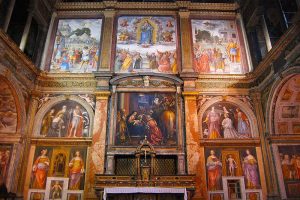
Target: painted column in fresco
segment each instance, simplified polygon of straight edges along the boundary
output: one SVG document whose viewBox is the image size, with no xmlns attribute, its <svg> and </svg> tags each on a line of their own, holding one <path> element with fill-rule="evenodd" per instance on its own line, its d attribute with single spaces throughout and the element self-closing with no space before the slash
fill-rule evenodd
<svg viewBox="0 0 300 200">
<path fill-rule="evenodd" d="M 109 10 L 104 11 L 104 13 L 105 18 L 103 30 L 105 30 L 103 33 L 102 43 L 101 52 L 102 50 L 101 56 L 101 60 L 99 70 L 105 70 L 109 71 L 111 63 L 111 59 L 112 45 L 113 27 L 114 21 L 115 11 Z"/>
<path fill-rule="evenodd" d="M 181 11 L 179 12 L 180 22 L 180 33 L 181 37 L 182 61 L 182 72 L 194 72 L 191 60 L 192 52 L 191 43 L 190 30 L 190 23 L 189 18 L 190 12 L 186 11 Z"/>
<path fill-rule="evenodd" d="M 261 139 L 261 143 L 264 167 L 265 174 L 265 178 L 267 189 L 267 198 L 270 199 L 279 195 L 278 192 L 278 187 L 276 183 L 276 179 L 274 166 L 270 163 L 273 163 L 271 159 L 272 158 L 270 146 L 266 140 L 265 134 L 266 134 L 264 130 L 265 125 L 264 120 L 262 107 L 261 102 L 261 94 L 258 92 L 255 92 L 251 93 L 251 99 L 253 99 L 255 111 L 257 119 L 260 138 Z"/>
<path fill-rule="evenodd" d="M 107 91 L 95 92 L 96 98 L 96 105 L 95 110 L 94 123 L 92 139 L 92 145 L 90 149 L 89 147 L 88 160 L 87 158 L 88 163 L 87 164 L 89 168 L 86 180 L 86 184 L 85 189 L 86 196 L 95 195 L 93 189 L 95 172 L 96 173 L 104 174 L 105 145 L 106 137 L 107 117 L 108 99 L 111 93 Z"/>
<path fill-rule="evenodd" d="M 182 140 L 183 136 L 182 123 L 183 125 L 182 116 L 182 103 L 181 90 L 180 86 L 177 86 L 177 92 L 176 96 L 177 102 L 177 109 L 176 107 L 177 113 L 177 125 L 178 127 L 176 128 L 178 136 L 177 135 L 178 146 L 182 152 L 184 148 L 184 141 Z M 185 174 L 185 157 L 183 153 L 182 155 L 178 155 L 178 174 Z"/>
<path fill-rule="evenodd" d="M 198 131 L 199 130 L 198 126 L 197 107 L 197 98 L 198 92 L 183 92 L 184 99 L 185 103 L 186 137 L 187 160 L 188 174 L 196 174 L 196 187 L 194 199 L 202 199 L 207 195 L 206 186 L 205 170 L 204 147 L 199 147 L 200 135 Z"/>
</svg>

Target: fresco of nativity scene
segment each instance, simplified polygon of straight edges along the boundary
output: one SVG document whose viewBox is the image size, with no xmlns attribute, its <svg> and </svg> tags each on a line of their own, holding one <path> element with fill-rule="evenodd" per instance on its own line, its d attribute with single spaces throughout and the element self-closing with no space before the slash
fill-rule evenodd
<svg viewBox="0 0 300 200">
<path fill-rule="evenodd" d="M 100 43 L 102 19 L 59 19 L 58 26 L 55 39 L 53 46 L 53 51 L 52 55 L 50 68 L 50 72 L 61 72 L 80 73 L 96 71 L 99 57 L 99 49 Z"/>
<path fill-rule="evenodd" d="M 172 17 L 155 17 L 123 16 L 118 18 L 117 38 L 116 44 L 115 71 L 119 73 L 144 72 L 174 73 L 178 72 L 177 64 L 176 43 L 177 39 L 176 32 L 176 20 Z"/>
<path fill-rule="evenodd" d="M 67 100 L 53 106 L 45 115 L 42 121 L 41 131 L 39 136 L 44 137 L 72 137 L 70 138 L 79 137 L 89 137 L 89 131 L 90 121 L 89 116 L 86 110 L 79 104 L 73 101 Z"/>
<path fill-rule="evenodd" d="M 230 139 L 244 139 L 252 137 L 249 119 L 243 111 L 239 108 L 231 104 L 225 103 L 216 103 L 212 105 L 204 112 L 202 120 L 202 125 L 203 137 L 209 139 L 217 139 L 221 138 Z"/>
<path fill-rule="evenodd" d="M 244 55 L 244 49 L 239 38 L 238 32 L 235 21 L 231 20 L 192 20 L 192 31 L 194 55 L 194 69 L 196 72 L 208 74 L 243 74 L 249 72 L 248 65 Z"/>
<path fill-rule="evenodd" d="M 146 136 L 151 145 L 158 145 L 167 146 L 176 145 L 177 141 L 176 132 L 176 103 L 175 94 L 147 93 L 119 93 L 118 98 L 118 107 L 116 128 L 115 143 L 117 145 L 138 145 Z"/>
</svg>

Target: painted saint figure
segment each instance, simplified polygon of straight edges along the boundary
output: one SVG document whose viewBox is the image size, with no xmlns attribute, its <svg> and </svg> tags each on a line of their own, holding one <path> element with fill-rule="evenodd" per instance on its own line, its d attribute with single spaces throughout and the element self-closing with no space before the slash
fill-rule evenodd
<svg viewBox="0 0 300 200">
<path fill-rule="evenodd" d="M 64 125 L 65 123 L 63 119 L 63 114 L 59 114 L 58 116 L 54 118 L 51 124 L 51 126 L 49 130 L 48 135 L 50 137 L 62 137 L 63 133 L 62 135 L 64 128 L 65 130 L 65 125 Z"/>
<path fill-rule="evenodd" d="M 233 126 L 232 121 L 229 117 L 228 113 L 225 113 L 224 116 L 225 117 L 222 122 L 222 126 L 224 130 L 224 138 L 239 138 L 238 133 Z"/>
<path fill-rule="evenodd" d="M 151 44 L 153 43 L 152 38 L 153 32 L 153 28 L 152 26 L 148 21 L 147 19 L 141 27 L 141 33 L 140 42 L 138 43 L 143 44 Z"/>
<path fill-rule="evenodd" d="M 50 161 L 47 155 L 47 149 L 43 149 L 42 151 L 41 149 L 41 155 L 37 157 L 37 158 L 34 163 L 33 166 L 32 170 L 34 175 L 33 188 L 38 189 L 44 189 L 45 187 L 47 175 L 48 170 Z"/>
<path fill-rule="evenodd" d="M 77 104 L 76 106 L 72 113 L 72 117 L 71 122 L 69 126 L 68 137 L 82 137 L 83 122 L 83 118 L 82 113 L 79 106 Z"/>
<path fill-rule="evenodd" d="M 250 137 L 250 124 L 248 119 L 246 115 L 238 108 L 236 109 L 235 118 L 236 122 L 236 126 L 238 133 L 244 136 L 245 137 Z"/>
<path fill-rule="evenodd" d="M 286 179 L 291 179 L 291 165 L 290 156 L 287 154 L 285 154 L 282 161 L 281 162 L 282 171 L 283 177 L 286 181 Z"/>
<path fill-rule="evenodd" d="M 79 190 L 80 188 L 80 181 L 82 176 L 84 172 L 84 163 L 83 159 L 82 159 L 79 151 L 76 151 L 75 153 L 75 157 L 73 157 L 71 161 L 69 163 L 70 174 L 69 176 L 70 178 L 69 189 L 74 190 Z"/>
<path fill-rule="evenodd" d="M 258 163 L 254 156 L 251 153 L 249 149 L 247 149 L 246 152 L 247 156 L 245 157 L 244 158 L 242 164 L 244 174 L 246 182 L 246 188 L 251 189 L 257 189 L 260 187 L 259 182 L 258 167 Z"/>
<path fill-rule="evenodd" d="M 210 155 L 207 159 L 207 163 L 206 164 L 207 168 L 208 180 L 208 189 L 211 191 L 217 190 L 221 189 L 221 184 L 220 184 L 222 173 L 222 164 L 219 159 L 215 156 L 215 151 L 213 150 L 210 151 Z"/>
<path fill-rule="evenodd" d="M 157 145 L 161 143 L 163 139 L 162 133 L 160 129 L 157 124 L 157 123 L 150 115 L 146 115 L 146 119 L 147 123 L 146 121 L 147 126 L 151 141 L 150 141 L 152 145 Z"/>
<path fill-rule="evenodd" d="M 42 126 L 41 135 L 43 136 L 47 136 L 49 130 L 51 126 L 53 120 L 55 116 L 55 114 L 54 116 L 55 110 L 53 109 L 51 109 L 49 113 L 45 116 L 42 122 Z"/>
<path fill-rule="evenodd" d="M 210 112 L 208 112 L 208 113 L 205 120 L 203 121 L 207 124 L 208 128 L 208 138 L 211 139 L 216 139 L 221 137 L 220 134 L 220 116 L 215 110 L 213 106 Z"/>
<path fill-rule="evenodd" d="M 229 154 L 227 159 L 226 161 L 228 164 L 228 168 L 229 176 L 235 176 L 235 169 L 237 168 L 237 164 L 235 160 L 234 159 L 231 154 Z"/>
</svg>

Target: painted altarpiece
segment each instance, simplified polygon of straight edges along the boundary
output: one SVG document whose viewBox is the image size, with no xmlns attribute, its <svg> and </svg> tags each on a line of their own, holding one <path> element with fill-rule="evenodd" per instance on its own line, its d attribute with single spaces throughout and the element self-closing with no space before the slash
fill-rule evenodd
<svg viewBox="0 0 300 200">
<path fill-rule="evenodd" d="M 51 58 L 47 61 L 49 68 L 45 67 L 51 72 L 56 73 L 70 72 L 68 73 L 88 73 L 97 70 L 99 64 L 100 52 L 100 44 L 102 28 L 102 19 L 88 18 L 68 19 L 61 18 L 57 20 L 56 27 L 55 31 L 52 36 L 52 45 L 49 54 L 51 54 Z"/>
<path fill-rule="evenodd" d="M 193 44 L 193 65 L 194 71 L 203 74 L 244 74 L 249 72 L 249 68 L 244 44 L 243 40 L 242 33 L 239 26 L 238 20 L 221 19 L 217 20 L 213 19 L 191 19 L 191 29 Z"/>
<path fill-rule="evenodd" d="M 121 73 L 147 72 L 168 73 L 178 73 L 177 38 L 177 22 L 175 18 L 171 16 L 120 16 L 117 21 L 116 44 L 116 50 L 114 62 L 114 72 Z"/>
<path fill-rule="evenodd" d="M 177 144 L 176 125 L 176 97 L 174 93 L 127 93 L 119 93 L 117 98 L 117 115 L 115 144 L 120 145 L 138 145 L 146 136 L 152 145 L 169 146 L 173 146 Z"/>
</svg>

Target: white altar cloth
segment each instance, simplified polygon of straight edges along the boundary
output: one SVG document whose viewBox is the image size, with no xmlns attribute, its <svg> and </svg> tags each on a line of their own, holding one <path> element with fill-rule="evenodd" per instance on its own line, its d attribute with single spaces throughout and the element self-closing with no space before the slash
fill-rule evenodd
<svg viewBox="0 0 300 200">
<path fill-rule="evenodd" d="M 112 188 L 104 188 L 103 199 L 104 200 L 106 200 L 107 194 L 111 194 L 134 193 L 155 193 L 153 194 L 160 193 L 183 193 L 184 195 L 184 200 L 187 200 L 187 193 L 186 188 L 170 188 L 152 187 L 114 187 Z"/>
</svg>

